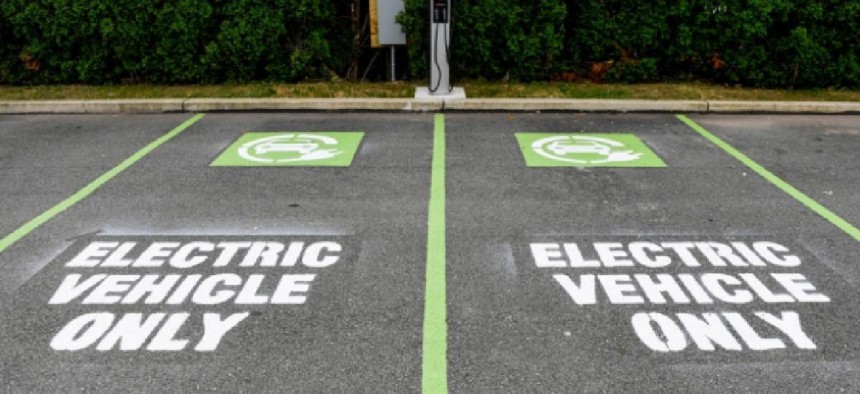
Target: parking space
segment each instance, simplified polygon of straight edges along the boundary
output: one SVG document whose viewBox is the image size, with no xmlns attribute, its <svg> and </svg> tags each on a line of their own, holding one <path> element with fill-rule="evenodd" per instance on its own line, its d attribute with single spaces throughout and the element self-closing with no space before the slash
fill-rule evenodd
<svg viewBox="0 0 860 394">
<path fill-rule="evenodd" d="M 72 387 L 86 391 L 119 392 L 207 391 L 248 392 L 415 391 L 420 387 L 421 319 L 429 173 L 431 116 L 209 115 L 109 182 L 84 201 L 55 218 L 0 255 L 4 269 L 3 288 L 16 290 L 2 304 L 3 391 L 56 392 Z M 275 168 L 209 167 L 212 161 L 246 131 L 366 131 L 351 168 Z M 44 250 L 63 252 L 43 260 Z M 87 143 L 65 143 L 72 148 Z"/>
<path fill-rule="evenodd" d="M 449 160 L 449 320 L 451 388 L 453 392 L 591 391 L 596 392 L 705 392 L 832 389 L 857 387 L 858 347 L 849 334 L 857 318 L 854 258 L 860 254 L 858 243 L 669 115 L 509 115 L 448 116 Z M 666 162 L 667 168 L 526 168 L 513 135 L 518 132 L 565 133 L 634 133 Z M 811 238 L 829 239 L 830 246 L 807 241 Z M 477 155 L 471 147 L 484 146 Z"/>
<path fill-rule="evenodd" d="M 172 133 L 135 161 L 0 251 L 0 361 L 0 390 L 11 392 L 199 392 L 420 392 L 446 389 L 452 392 L 851 392 L 860 388 L 860 345 L 857 341 L 860 242 L 670 114 L 364 114 L 207 114 L 177 130 L 188 115 L 140 116 L 0 117 L 0 238 L 46 211 L 161 136 Z M 857 151 L 860 147 L 855 117 L 695 116 L 690 118 L 852 225 L 860 223 Z M 427 375 L 446 376 L 428 388 Z"/>
</svg>

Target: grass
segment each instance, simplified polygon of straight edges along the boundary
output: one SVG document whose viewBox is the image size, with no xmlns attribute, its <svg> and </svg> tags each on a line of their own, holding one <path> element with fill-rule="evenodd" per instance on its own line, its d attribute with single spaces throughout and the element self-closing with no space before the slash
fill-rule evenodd
<svg viewBox="0 0 860 394">
<path fill-rule="evenodd" d="M 260 98 L 283 97 L 309 98 L 314 97 L 332 98 L 349 97 L 412 97 L 414 89 L 411 85 L 378 83 L 312 83 L 290 84 L 262 83 L 249 83 L 247 84 L 200 85 L 119 85 L 97 86 L 73 85 L 30 86 L 0 86 L 0 100 L 43 100 L 66 99 L 113 99 L 150 98 Z"/>
<path fill-rule="evenodd" d="M 473 83 L 464 83 L 469 97 L 552 98 L 620 99 L 698 100 L 765 100 L 788 101 L 860 101 L 860 91 L 826 90 L 772 90 L 731 87 L 698 83 L 667 83 L 645 84 L 608 84 L 549 82 L 543 82 L 527 84 L 513 83 L 496 83 L 477 82 Z"/>
<path fill-rule="evenodd" d="M 42 86 L 10 86 L 0 85 L 0 100 L 120 99 L 143 98 L 272 98 L 279 97 L 302 98 L 408 98 L 414 95 L 415 83 L 364 83 L 330 82 L 287 84 L 260 82 L 244 84 L 204 85 L 120 85 L 98 86 L 70 85 Z M 456 84 L 465 87 L 469 98 L 570 98 L 693 100 L 766 100 L 789 101 L 860 101 L 860 91 L 827 89 L 819 90 L 775 90 L 732 87 L 699 83 L 619 84 L 600 84 L 577 82 L 551 82 L 519 83 L 464 81 Z"/>
</svg>

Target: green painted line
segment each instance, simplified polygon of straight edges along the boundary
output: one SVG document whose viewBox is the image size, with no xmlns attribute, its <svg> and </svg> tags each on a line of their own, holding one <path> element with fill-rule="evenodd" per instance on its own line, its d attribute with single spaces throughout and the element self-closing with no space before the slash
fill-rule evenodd
<svg viewBox="0 0 860 394">
<path fill-rule="evenodd" d="M 446 254 L 445 183 L 445 136 L 444 115 L 438 113 L 435 117 L 430 196 L 428 210 L 428 226 L 425 300 L 422 353 L 422 393 L 448 393 L 447 370 Z"/>
<path fill-rule="evenodd" d="M 87 197 L 113 178 L 131 166 L 164 143 L 168 141 L 202 118 L 205 114 L 198 114 L 144 147 L 112 169 L 102 175 L 69 197 L 23 225 L 0 240 L 0 253 L 45 223 Z"/>
<path fill-rule="evenodd" d="M 690 119 L 683 115 L 676 115 L 680 120 L 708 140 L 722 149 L 736 159 L 789 195 L 816 213 L 859 242 L 860 242 L 860 230 L 802 192 L 780 178 L 733 147 L 708 131 Z"/>
</svg>

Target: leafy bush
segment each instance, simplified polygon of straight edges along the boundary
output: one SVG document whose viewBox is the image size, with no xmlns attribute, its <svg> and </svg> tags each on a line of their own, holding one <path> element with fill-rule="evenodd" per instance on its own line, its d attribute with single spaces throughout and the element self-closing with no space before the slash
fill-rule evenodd
<svg viewBox="0 0 860 394">
<path fill-rule="evenodd" d="M 451 62 L 454 78 L 537 80 L 589 78 L 610 81 L 703 80 L 717 83 L 786 88 L 860 87 L 860 0 L 656 0 L 648 2 L 637 0 L 454 0 Z M 361 47 L 365 3 L 349 0 L 0 0 L 0 84 L 155 82 L 159 83 L 188 83 L 265 80 L 292 81 L 336 74 L 356 78 L 361 61 L 369 61 L 369 49 Z M 405 12 L 398 18 L 408 35 L 409 76 L 426 79 L 428 56 L 428 0 L 405 0 Z"/>
<path fill-rule="evenodd" d="M 5 0 L 0 4 L 0 83 L 109 83 L 126 81 L 139 82 L 178 83 L 241 81 L 268 79 L 292 81 L 311 76 L 329 59 L 328 39 L 334 7 L 332 3 L 308 0 Z"/>
<path fill-rule="evenodd" d="M 165 2 L 164 6 L 155 12 L 153 28 L 160 34 L 154 35 L 153 45 L 154 49 L 145 64 L 146 74 L 146 80 L 159 83 L 191 83 L 203 81 L 210 79 L 201 57 L 210 38 L 209 34 L 216 30 L 214 18 L 214 8 L 208 0 L 176 0 Z"/>
<path fill-rule="evenodd" d="M 243 81 L 266 79 L 294 81 L 306 76 L 313 66 L 324 63 L 327 59 L 329 48 L 324 36 L 333 14 L 332 2 L 308 0 L 235 0 L 228 3 L 217 12 L 217 18 L 220 22 L 217 35 L 205 48 L 204 63 L 216 79 Z"/>
<path fill-rule="evenodd" d="M 2 4 L 2 12 L 11 25 L 12 34 L 17 44 L 12 50 L 17 53 L 19 65 L 13 68 L 13 80 L 27 80 L 38 83 L 59 81 L 76 82 L 83 80 L 102 82 L 110 78 L 107 64 L 110 56 L 106 45 L 99 33 L 101 18 L 107 15 L 108 1 L 95 6 L 76 0 L 50 0 L 33 2 L 25 0 L 5 0 Z"/>
<path fill-rule="evenodd" d="M 12 34 L 11 26 L 0 5 L 0 82 L 5 81 L 12 82 L 15 71 L 17 57 L 14 50 L 15 46 L 15 41 Z"/>
<path fill-rule="evenodd" d="M 458 77 L 477 78 L 497 78 L 508 77 L 520 80 L 540 79 L 560 69 L 557 63 L 563 47 L 563 27 L 566 14 L 564 4 L 556 0 L 507 1 L 503 0 L 455 0 L 452 15 L 452 32 L 451 55 L 452 68 Z M 429 41 L 427 35 L 428 4 L 426 0 L 405 0 L 406 10 L 399 20 L 409 39 L 410 66 L 413 75 L 426 75 Z"/>
<path fill-rule="evenodd" d="M 614 63 L 612 67 L 608 69 L 605 77 L 607 81 L 612 82 L 632 83 L 639 82 L 649 82 L 657 80 L 658 76 L 658 69 L 656 59 L 652 58 L 647 58 L 634 61 L 624 61 Z"/>
<path fill-rule="evenodd" d="M 520 80 L 549 79 L 572 73 L 601 80 L 629 82 L 696 79 L 721 83 L 768 87 L 860 87 L 860 28 L 860 0 L 815 0 L 804 2 L 789 0 L 702 0 L 672 1 L 605 0 L 481 1 L 460 0 L 455 5 L 453 59 L 455 76 L 497 78 L 505 76 Z M 410 49 L 413 73 L 426 76 L 426 0 L 407 0 L 407 10 L 402 20 L 409 37 L 418 37 Z"/>
</svg>

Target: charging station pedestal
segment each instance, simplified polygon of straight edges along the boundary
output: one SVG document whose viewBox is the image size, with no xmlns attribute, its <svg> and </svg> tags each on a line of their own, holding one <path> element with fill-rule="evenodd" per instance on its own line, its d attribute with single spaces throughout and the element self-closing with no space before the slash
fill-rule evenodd
<svg viewBox="0 0 860 394">
<path fill-rule="evenodd" d="M 429 64 L 430 76 L 429 86 L 416 88 L 415 98 L 436 99 L 440 98 L 451 99 L 466 99 L 464 88 L 453 88 L 450 83 L 450 64 L 451 18 L 451 0 L 429 0 L 430 8 L 430 60 Z"/>
</svg>

